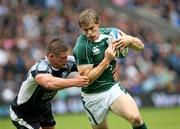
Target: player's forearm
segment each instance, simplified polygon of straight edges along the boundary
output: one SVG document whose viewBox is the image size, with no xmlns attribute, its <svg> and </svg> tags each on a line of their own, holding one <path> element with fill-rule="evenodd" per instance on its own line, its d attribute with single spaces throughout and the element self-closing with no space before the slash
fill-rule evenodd
<svg viewBox="0 0 180 129">
<path fill-rule="evenodd" d="M 131 39 L 131 41 L 129 47 L 137 51 L 142 51 L 144 49 L 144 45 L 140 39 L 135 37 L 129 36 Z"/>
<path fill-rule="evenodd" d="M 55 77 L 53 78 L 55 79 L 51 79 L 46 82 L 45 87 L 48 89 L 53 90 L 57 90 L 67 88 L 72 87 L 76 85 L 76 79 L 66 79 Z"/>
<path fill-rule="evenodd" d="M 57 90 L 65 88 L 71 87 L 76 85 L 76 79 L 66 79 L 55 77 L 49 74 L 38 74 L 35 78 L 36 82 L 40 85 L 47 89 L 52 90 Z"/>
<path fill-rule="evenodd" d="M 100 76 L 109 65 L 110 62 L 106 59 L 104 58 L 101 63 L 87 73 L 87 74 L 90 84 L 94 82 L 96 79 L 100 77 Z"/>
</svg>

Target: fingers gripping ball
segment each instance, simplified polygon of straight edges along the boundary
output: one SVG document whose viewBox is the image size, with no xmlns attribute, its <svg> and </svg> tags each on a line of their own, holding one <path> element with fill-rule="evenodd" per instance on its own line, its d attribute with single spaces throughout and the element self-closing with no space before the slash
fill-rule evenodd
<svg viewBox="0 0 180 129">
<path fill-rule="evenodd" d="M 112 43 L 117 40 L 121 39 L 122 35 L 120 30 L 118 29 L 113 29 L 110 33 L 108 37 L 108 44 Z M 128 47 L 126 47 L 122 50 L 119 48 L 116 49 L 116 57 L 118 58 L 122 58 L 126 56 L 127 56 L 128 52 Z"/>
<path fill-rule="evenodd" d="M 125 58 L 123 57 L 127 56 L 128 52 L 128 47 L 125 47 L 121 52 L 120 48 L 116 49 L 116 57 L 119 58 Z"/>
</svg>

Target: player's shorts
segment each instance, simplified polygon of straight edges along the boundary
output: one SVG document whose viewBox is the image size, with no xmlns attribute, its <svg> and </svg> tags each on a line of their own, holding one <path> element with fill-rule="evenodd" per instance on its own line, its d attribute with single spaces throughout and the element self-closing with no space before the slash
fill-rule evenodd
<svg viewBox="0 0 180 129">
<path fill-rule="evenodd" d="M 106 118 L 107 118 L 109 110 L 110 105 L 121 95 L 123 94 L 127 94 L 126 90 L 120 86 L 119 85 L 117 82 L 116 84 L 112 86 L 109 90 L 99 93 L 87 94 L 82 92 L 81 94 L 84 107 L 86 111 L 86 113 L 92 125 L 97 125 L 101 123 Z"/>
<path fill-rule="evenodd" d="M 30 115 L 34 113 L 28 114 L 29 118 L 28 117 L 24 117 L 23 119 L 23 116 L 21 112 L 17 112 L 17 111 L 15 112 L 12 108 L 11 106 L 10 109 L 10 116 L 13 123 L 17 129 L 39 129 L 41 127 L 47 127 L 54 126 L 56 123 L 54 119 L 53 114 L 51 109 L 52 108 L 47 106 L 47 107 L 44 108 L 47 110 L 40 115 L 36 117 L 34 115 L 34 119 L 33 120 L 33 115 Z M 39 112 L 38 110 L 34 112 Z"/>
</svg>

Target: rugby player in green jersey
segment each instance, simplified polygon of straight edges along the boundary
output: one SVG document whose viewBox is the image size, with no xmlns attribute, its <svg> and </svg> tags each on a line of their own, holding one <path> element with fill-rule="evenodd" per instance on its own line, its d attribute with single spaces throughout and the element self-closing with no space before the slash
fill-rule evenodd
<svg viewBox="0 0 180 129">
<path fill-rule="evenodd" d="M 115 49 L 121 47 L 122 49 L 126 47 L 139 51 L 143 50 L 144 46 L 141 40 L 135 37 L 133 37 L 122 32 L 122 36 L 121 39 L 109 45 L 108 46 L 107 40 L 109 34 L 113 28 L 100 28 L 100 21 L 98 16 L 95 10 L 91 9 L 86 9 L 78 16 L 78 23 L 83 33 L 83 34 L 78 37 L 76 44 L 73 50 L 74 57 L 75 57 L 79 72 L 83 75 L 88 76 L 90 83 L 87 87 L 83 87 L 81 94 L 84 107 L 93 129 L 108 129 L 107 118 L 108 112 L 111 111 L 117 115 L 125 119 L 132 124 L 133 129 L 148 129 L 143 121 L 138 109 L 137 105 L 133 99 L 117 81 L 117 75 L 115 55 L 116 55 Z"/>
</svg>

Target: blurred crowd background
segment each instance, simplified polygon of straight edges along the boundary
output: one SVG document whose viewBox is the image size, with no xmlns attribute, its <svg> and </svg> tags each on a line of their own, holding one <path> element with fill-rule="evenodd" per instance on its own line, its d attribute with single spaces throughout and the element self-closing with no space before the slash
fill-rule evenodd
<svg viewBox="0 0 180 129">
<path fill-rule="evenodd" d="M 130 51 L 126 58 L 119 60 L 120 71 L 121 75 L 121 82 L 128 91 L 134 95 L 148 94 L 154 91 L 164 91 L 168 93 L 180 93 L 180 36 L 164 38 L 161 33 L 142 23 L 140 18 L 137 22 L 137 20 L 132 20 L 129 16 L 124 17 L 112 8 L 104 8 L 102 1 L 98 2 L 95 0 L 0 0 L 0 116 L 6 115 L 8 111 L 8 104 L 11 103 L 19 88 L 21 83 L 30 67 L 37 61 L 44 56 L 46 45 L 52 38 L 60 37 L 68 44 L 70 48 L 73 48 L 76 38 L 81 32 L 77 24 L 77 18 L 80 12 L 85 8 L 94 8 L 99 12 L 102 23 L 102 26 L 111 27 L 118 27 L 127 34 L 139 37 L 145 43 L 145 50 L 141 53 Z M 173 28 L 180 29 L 180 0 L 109 0 L 109 3 L 117 7 L 138 8 L 151 12 L 170 23 Z M 78 98 L 80 91 L 78 88 L 69 88 L 58 93 L 60 93 L 54 101 L 55 105 L 53 110 L 64 113 L 69 111 L 76 112 L 83 110 L 83 109 L 80 99 L 66 99 L 71 96 L 75 96 Z"/>
</svg>

